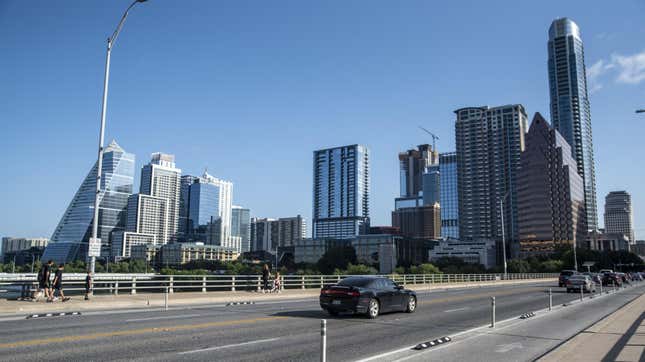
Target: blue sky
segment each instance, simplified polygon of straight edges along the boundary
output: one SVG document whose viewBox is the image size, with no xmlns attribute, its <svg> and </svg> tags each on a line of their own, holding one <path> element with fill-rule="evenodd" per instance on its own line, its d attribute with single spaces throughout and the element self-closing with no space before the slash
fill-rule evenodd
<svg viewBox="0 0 645 362">
<path fill-rule="evenodd" d="M 393 201 L 399 189 L 397 152 L 431 140 L 416 127 L 422 125 L 440 136 L 439 151 L 454 151 L 454 110 L 464 106 L 522 103 L 531 115 L 537 111 L 549 118 L 546 57 L 547 29 L 554 18 L 568 16 L 581 27 L 592 88 L 591 101 L 596 161 L 599 209 L 604 206 L 604 196 L 611 190 L 626 189 L 633 195 L 636 235 L 645 238 L 645 193 L 641 187 L 645 174 L 641 161 L 645 116 L 633 114 L 635 108 L 645 108 L 645 2 L 641 1 L 426 1 L 187 1 L 151 0 L 134 8 L 113 52 L 106 142 L 113 138 L 137 157 L 136 173 L 154 151 L 173 153 L 183 173 L 200 174 L 205 167 L 218 177 L 234 181 L 234 203 L 251 208 L 253 216 L 274 217 L 311 214 L 312 150 L 359 142 L 371 148 L 371 211 L 373 224 L 389 224 Z M 0 235 L 49 237 L 74 193 L 95 160 L 106 40 L 130 1 L 31 1 L 5 0 L 0 3 L 0 178 Z"/>
</svg>

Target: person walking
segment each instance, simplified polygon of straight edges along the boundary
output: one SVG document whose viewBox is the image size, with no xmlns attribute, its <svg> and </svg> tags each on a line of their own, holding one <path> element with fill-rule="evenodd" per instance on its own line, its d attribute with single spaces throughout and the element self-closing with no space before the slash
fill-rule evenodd
<svg viewBox="0 0 645 362">
<path fill-rule="evenodd" d="M 266 293 L 268 290 L 269 292 L 269 287 L 268 283 L 269 281 L 270 273 L 269 269 L 268 264 L 264 264 L 262 272 L 263 289 L 263 293 Z"/>
<path fill-rule="evenodd" d="M 45 292 L 45 295 L 47 299 L 47 302 L 52 302 L 53 300 L 53 291 L 51 288 L 51 270 L 54 265 L 54 264 L 53 260 L 49 260 L 43 267 L 44 268 L 43 273 L 43 288 Z"/>
<path fill-rule="evenodd" d="M 88 270 L 85 280 L 85 295 L 84 299 L 87 300 L 88 300 L 92 290 L 92 278 L 91 271 Z"/>
<path fill-rule="evenodd" d="M 57 291 L 59 296 L 62 302 L 67 302 L 70 298 L 64 296 L 62 281 L 64 268 L 64 264 L 59 264 L 58 268 L 55 273 L 53 284 L 53 287 L 55 291 Z M 52 297 L 54 297 L 53 301 L 57 301 L 59 298 L 54 296 L 54 292 L 52 292 Z"/>
</svg>

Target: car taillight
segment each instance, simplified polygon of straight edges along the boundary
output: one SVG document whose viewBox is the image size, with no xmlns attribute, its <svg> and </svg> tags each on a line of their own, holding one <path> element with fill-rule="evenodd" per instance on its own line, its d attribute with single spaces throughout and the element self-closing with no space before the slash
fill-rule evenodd
<svg viewBox="0 0 645 362">
<path fill-rule="evenodd" d="M 347 292 L 347 295 L 352 297 L 356 297 L 360 296 L 360 292 L 356 291 L 349 291 L 351 292 Z"/>
</svg>

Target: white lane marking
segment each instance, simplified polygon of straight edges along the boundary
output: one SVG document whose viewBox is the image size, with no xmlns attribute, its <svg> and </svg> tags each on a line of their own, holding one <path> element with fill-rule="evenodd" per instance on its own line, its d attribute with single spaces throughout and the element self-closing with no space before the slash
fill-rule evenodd
<svg viewBox="0 0 645 362">
<path fill-rule="evenodd" d="M 147 318 L 129 319 L 124 322 L 135 322 L 153 320 L 174 319 L 197 317 L 202 316 L 199 314 L 185 314 L 187 315 L 166 316 L 150 317 Z"/>
<path fill-rule="evenodd" d="M 234 344 L 213 347 L 194 350 L 193 350 L 182 352 L 177 353 L 181 355 L 184 354 L 190 354 L 208 351 L 213 351 L 218 350 L 243 346 L 262 343 L 266 343 L 278 340 L 281 338 L 272 338 L 270 339 L 265 339 L 246 342 Z"/>
<path fill-rule="evenodd" d="M 453 309 L 449 310 L 445 310 L 444 313 L 449 313 L 471 309 L 470 307 L 465 307 L 461 308 Z"/>
</svg>

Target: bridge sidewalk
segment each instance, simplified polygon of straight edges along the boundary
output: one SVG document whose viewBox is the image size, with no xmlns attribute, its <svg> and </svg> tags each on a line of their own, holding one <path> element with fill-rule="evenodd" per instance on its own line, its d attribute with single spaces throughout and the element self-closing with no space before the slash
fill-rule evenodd
<svg viewBox="0 0 645 362">
<path fill-rule="evenodd" d="M 538 361 L 542 362 L 563 361 L 645 361 L 645 293 L 615 312 L 601 320 L 552 351 Z"/>
<path fill-rule="evenodd" d="M 88 301 L 83 300 L 83 296 L 73 296 L 71 300 L 64 303 L 62 302 L 47 303 L 43 300 L 37 302 L 0 299 L 0 317 L 12 317 L 46 313 L 75 312 L 136 309 L 142 310 L 164 308 L 164 293 L 138 293 L 136 294 L 102 295 L 96 295 Z M 290 289 L 284 290 L 280 293 L 272 293 L 268 294 L 245 291 L 197 292 L 178 292 L 169 294 L 169 308 L 186 307 L 193 305 L 222 304 L 240 302 L 268 302 L 295 299 L 315 298 L 319 295 L 320 289 L 312 288 L 310 289 Z M 479 287 L 513 285 L 552 282 L 556 279 L 534 279 L 532 280 L 518 280 L 464 283 L 406 285 L 407 288 L 417 291 L 427 291 L 460 288 L 475 288 Z"/>
</svg>

